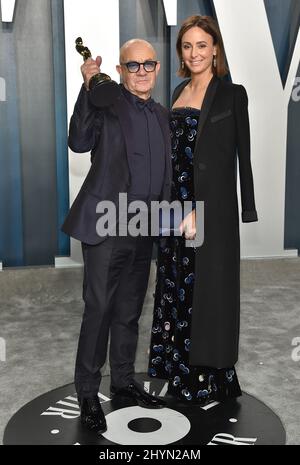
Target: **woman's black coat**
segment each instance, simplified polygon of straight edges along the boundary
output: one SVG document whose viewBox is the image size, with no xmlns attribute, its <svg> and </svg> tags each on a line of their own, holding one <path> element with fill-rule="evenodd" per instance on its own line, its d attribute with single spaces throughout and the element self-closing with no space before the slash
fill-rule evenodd
<svg viewBox="0 0 300 465">
<path fill-rule="evenodd" d="M 204 202 L 204 244 L 196 249 L 195 281 L 193 303 L 191 337 L 190 364 L 223 368 L 233 366 L 238 359 L 238 354 L 240 319 L 240 246 L 238 206 L 236 188 L 236 176 L 237 154 L 241 188 L 242 222 L 258 221 L 255 205 L 252 172 L 250 160 L 250 139 L 247 92 L 243 86 L 226 82 L 214 76 L 210 82 L 205 95 L 200 114 L 194 154 L 194 177 L 195 199 Z M 177 87 L 173 94 L 173 105 L 189 80 L 186 80 Z"/>
</svg>

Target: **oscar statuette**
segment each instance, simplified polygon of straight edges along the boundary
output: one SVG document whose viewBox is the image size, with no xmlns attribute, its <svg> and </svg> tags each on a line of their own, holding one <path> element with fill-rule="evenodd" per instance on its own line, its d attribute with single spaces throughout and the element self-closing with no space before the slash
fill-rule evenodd
<svg viewBox="0 0 300 465">
<path fill-rule="evenodd" d="M 111 77 L 104 73 L 98 73 L 91 78 L 89 84 L 89 97 L 92 104 L 97 107 L 105 107 L 110 105 L 114 103 L 120 95 L 120 88 L 118 84 L 110 78 Z M 75 40 L 77 52 L 83 56 L 84 61 L 91 57 L 91 53 L 88 47 L 84 46 L 81 36 Z"/>
</svg>

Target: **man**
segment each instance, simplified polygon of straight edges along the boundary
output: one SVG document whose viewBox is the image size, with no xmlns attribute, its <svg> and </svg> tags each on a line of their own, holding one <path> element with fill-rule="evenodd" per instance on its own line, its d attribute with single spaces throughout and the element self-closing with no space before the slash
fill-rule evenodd
<svg viewBox="0 0 300 465">
<path fill-rule="evenodd" d="M 85 306 L 79 340 L 75 372 L 75 384 L 81 411 L 81 421 L 87 428 L 101 433 L 106 430 L 105 418 L 97 396 L 101 379 L 101 369 L 106 359 L 108 339 L 110 333 L 111 396 L 127 396 L 136 400 L 139 405 L 152 408 L 165 406 L 165 402 L 147 393 L 134 379 L 134 364 L 138 335 L 138 324 L 147 288 L 151 260 L 153 241 L 151 237 L 111 236 L 102 238 L 97 234 L 96 225 L 99 216 L 96 212 L 98 201 L 109 200 L 118 206 L 119 193 L 128 193 L 128 201 L 141 200 L 149 205 L 152 200 L 170 200 L 171 171 L 169 129 L 167 111 L 150 97 L 160 68 L 155 51 L 149 42 L 134 38 L 123 45 L 120 52 L 120 64 L 116 67 L 122 79 L 120 98 L 112 105 L 101 110 L 94 107 L 88 101 L 88 87 L 91 77 L 100 72 L 101 57 L 87 60 L 81 67 L 84 82 L 74 109 L 70 124 L 69 145 L 74 152 L 91 152 L 91 167 L 79 193 L 73 204 L 62 228 L 64 232 L 82 242 L 84 269 L 83 298 Z"/>
</svg>

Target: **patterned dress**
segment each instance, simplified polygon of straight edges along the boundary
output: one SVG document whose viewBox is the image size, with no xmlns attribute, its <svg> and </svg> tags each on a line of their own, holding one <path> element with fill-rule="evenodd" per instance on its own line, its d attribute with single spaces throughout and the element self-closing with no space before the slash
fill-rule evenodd
<svg viewBox="0 0 300 465">
<path fill-rule="evenodd" d="M 242 395 L 234 366 L 221 369 L 205 366 L 189 366 L 189 352 L 192 342 L 190 338 L 193 295 L 195 252 L 194 247 L 185 247 L 185 240 L 181 237 L 168 237 L 159 245 L 157 264 L 157 273 L 154 310 L 150 349 L 148 373 L 150 377 L 156 377 L 169 380 L 167 392 L 184 401 L 204 405 L 215 400 L 220 401 Z M 173 110 L 171 115 L 172 159 L 173 172 L 172 193 L 173 199 L 194 201 L 193 170 L 193 154 L 200 110 L 185 107 Z"/>
</svg>

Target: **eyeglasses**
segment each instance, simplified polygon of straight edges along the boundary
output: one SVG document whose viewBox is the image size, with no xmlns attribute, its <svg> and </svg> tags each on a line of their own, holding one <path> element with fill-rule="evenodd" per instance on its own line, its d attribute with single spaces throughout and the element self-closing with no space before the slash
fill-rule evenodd
<svg viewBox="0 0 300 465">
<path fill-rule="evenodd" d="M 125 63 L 122 63 L 120 64 L 126 66 L 128 71 L 131 73 L 136 73 L 140 70 L 140 66 L 143 65 L 144 70 L 147 72 L 153 72 L 156 68 L 158 62 L 156 61 L 154 61 L 148 60 L 142 63 L 141 63 L 133 61 Z"/>
</svg>

